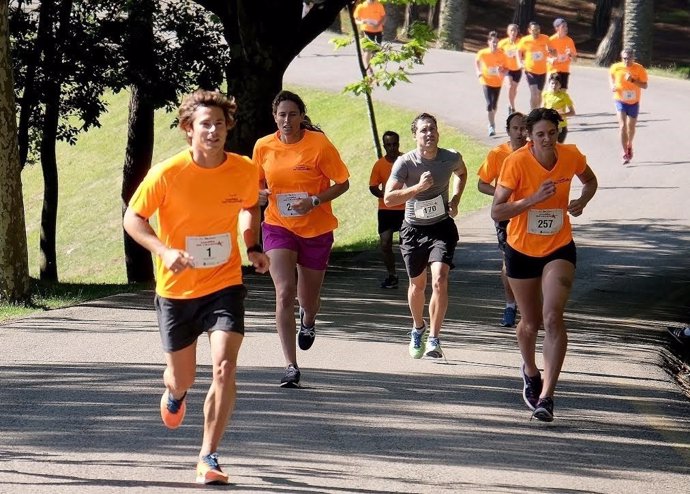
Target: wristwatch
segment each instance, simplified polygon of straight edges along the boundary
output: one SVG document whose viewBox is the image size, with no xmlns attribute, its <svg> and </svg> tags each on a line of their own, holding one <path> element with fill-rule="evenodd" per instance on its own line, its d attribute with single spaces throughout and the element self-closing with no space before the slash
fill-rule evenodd
<svg viewBox="0 0 690 494">
<path fill-rule="evenodd" d="M 311 202 L 313 207 L 319 206 L 321 203 L 321 201 L 318 196 L 314 195 L 312 196 L 311 197 Z"/>
</svg>

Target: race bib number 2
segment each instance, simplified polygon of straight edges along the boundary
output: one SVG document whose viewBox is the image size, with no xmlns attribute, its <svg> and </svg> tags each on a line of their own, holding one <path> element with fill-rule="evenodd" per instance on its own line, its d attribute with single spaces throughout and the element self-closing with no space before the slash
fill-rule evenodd
<svg viewBox="0 0 690 494">
<path fill-rule="evenodd" d="M 295 193 L 290 193 L 278 194 L 276 198 L 278 207 L 280 213 L 282 217 L 296 216 L 300 216 L 302 215 L 293 209 L 292 204 L 296 202 L 309 196 L 306 192 L 297 192 Z"/>
<path fill-rule="evenodd" d="M 554 235 L 561 230 L 563 223 L 563 209 L 530 209 L 528 215 L 528 232 L 532 234 L 541 235 Z"/>
<path fill-rule="evenodd" d="M 229 233 L 205 236 L 186 236 L 186 250 L 194 259 L 194 268 L 208 268 L 218 266 L 227 262 L 230 257 L 231 251 L 231 241 Z"/>
</svg>

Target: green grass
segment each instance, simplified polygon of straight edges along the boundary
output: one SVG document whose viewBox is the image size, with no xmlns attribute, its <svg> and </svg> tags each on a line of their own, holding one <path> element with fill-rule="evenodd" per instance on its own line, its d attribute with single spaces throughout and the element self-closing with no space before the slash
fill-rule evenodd
<svg viewBox="0 0 690 494">
<path fill-rule="evenodd" d="M 77 145 L 58 143 L 59 195 L 57 235 L 57 262 L 60 284 L 54 287 L 35 284 L 33 307 L 24 308 L 0 305 L 0 320 L 18 316 L 37 309 L 65 306 L 113 293 L 133 290 L 127 283 L 123 259 L 120 192 L 127 131 L 128 94 L 123 92 L 109 98 L 109 112 L 101 120 L 102 126 L 80 136 Z M 302 88 L 292 88 L 305 99 L 311 119 L 320 125 L 339 150 L 351 173 L 351 189 L 333 204 L 341 225 L 336 232 L 336 250 L 353 251 L 374 248 L 377 242 L 376 225 L 376 199 L 368 190 L 369 175 L 376 156 L 363 98 Z M 439 122 L 442 146 L 456 149 L 462 152 L 469 171 L 469 182 L 461 203 L 461 212 L 474 210 L 489 203 L 490 197 L 479 194 L 476 188 L 476 171 L 487 151 L 486 147 L 459 134 L 455 129 Z M 26 167 L 22 174 L 29 252 L 30 275 L 38 279 L 40 219 L 42 203 L 43 183 L 39 164 Z M 380 134 L 389 129 L 401 134 L 401 149 L 405 151 L 415 147 L 408 128 L 416 113 L 387 105 L 376 104 L 377 122 Z M 157 162 L 184 148 L 186 144 L 179 130 L 169 128 L 174 115 L 157 112 L 154 154 L 153 162 Z"/>
</svg>

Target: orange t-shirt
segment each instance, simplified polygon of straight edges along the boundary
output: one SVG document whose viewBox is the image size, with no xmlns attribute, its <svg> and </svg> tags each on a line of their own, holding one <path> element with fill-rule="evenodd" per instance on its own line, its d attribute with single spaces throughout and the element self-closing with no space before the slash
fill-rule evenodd
<svg viewBox="0 0 690 494">
<path fill-rule="evenodd" d="M 551 180 L 556 184 L 556 193 L 552 196 L 511 219 L 507 231 L 507 243 L 516 250 L 526 255 L 537 257 L 543 257 L 568 244 L 572 239 L 572 230 L 567 211 L 570 189 L 573 176 L 581 174 L 587 169 L 586 157 L 573 144 L 556 144 L 556 150 L 558 158 L 552 170 L 547 170 L 541 166 L 531 152 L 532 142 L 515 151 L 504 160 L 502 169 L 498 180 L 498 184 L 512 191 L 511 200 L 515 201 L 528 197 L 538 190 L 544 181 Z"/>
<path fill-rule="evenodd" d="M 379 2 L 370 3 L 365 1 L 357 6 L 354 13 L 354 18 L 361 20 L 370 20 L 379 23 L 385 17 L 385 10 L 383 5 Z M 379 33 L 383 31 L 383 26 L 376 27 L 366 24 L 362 24 L 362 30 L 371 33 Z"/>
<path fill-rule="evenodd" d="M 569 73 L 571 60 L 566 51 L 568 49 L 571 57 L 575 57 L 577 54 L 574 42 L 569 36 L 559 37 L 558 34 L 554 34 L 549 38 L 551 47 L 557 52 L 555 59 L 548 64 L 548 72 L 560 72 Z"/>
<path fill-rule="evenodd" d="M 369 185 L 371 187 L 378 187 L 382 185 L 385 186 L 391 174 L 393 163 L 388 161 L 384 156 L 375 162 L 370 176 Z M 383 198 L 378 198 L 378 208 L 381 210 L 405 210 L 405 203 L 390 207 L 385 205 Z"/>
<path fill-rule="evenodd" d="M 614 94 L 615 99 L 627 104 L 634 104 L 640 102 L 641 92 L 641 88 L 636 84 L 626 80 L 626 75 L 629 74 L 635 79 L 644 82 L 648 82 L 648 76 L 645 68 L 634 61 L 628 68 L 623 61 L 611 65 L 609 72 L 614 79 L 614 86 L 616 90 Z"/>
<path fill-rule="evenodd" d="M 499 177 L 505 158 L 513 152 L 510 142 L 506 142 L 490 150 L 480 167 L 477 174 L 483 182 L 494 185 Z"/>
<path fill-rule="evenodd" d="M 532 35 L 528 35 L 521 38 L 518 44 L 518 50 L 522 53 L 524 69 L 528 72 L 539 75 L 547 73 L 547 58 L 549 54 L 548 48 L 551 48 L 549 37 L 541 33 L 536 39 Z"/>
<path fill-rule="evenodd" d="M 283 143 L 279 137 L 279 132 L 260 138 L 254 146 L 253 161 L 259 166 L 260 178 L 265 181 L 271 193 L 268 197 L 268 203 L 264 221 L 268 224 L 283 227 L 301 237 L 312 238 L 334 230 L 339 223 L 333 214 L 330 201 L 322 203 L 305 215 L 296 215 L 286 209 L 288 204 L 292 202 L 298 197 L 306 197 L 319 194 L 331 186 L 331 182 L 343 183 L 349 179 L 349 173 L 337 150 L 322 132 L 305 130 L 302 139 L 296 143 L 290 144 Z"/>
<path fill-rule="evenodd" d="M 503 80 L 503 73 L 500 71 L 507 66 L 508 61 L 503 51 L 499 50 L 491 52 L 490 48 L 484 48 L 477 52 L 475 59 L 479 64 L 481 71 L 481 75 L 480 80 L 481 84 L 491 87 L 501 87 Z"/>
<path fill-rule="evenodd" d="M 511 42 L 510 36 L 500 40 L 498 44 L 498 48 L 503 51 L 506 56 L 507 62 L 506 68 L 511 71 L 521 70 L 520 69 L 517 58 L 517 55 L 519 39 L 518 37 L 515 42 Z"/>
<path fill-rule="evenodd" d="M 242 283 L 241 262 L 237 239 L 238 217 L 240 210 L 253 207 L 258 202 L 258 168 L 246 157 L 226 152 L 226 161 L 214 168 L 202 168 L 193 161 L 190 150 L 185 150 L 152 167 L 130 200 L 129 207 L 140 216 L 148 218 L 157 212 L 157 236 L 167 247 L 187 251 L 195 257 L 195 267 L 174 274 L 164 266 L 161 259 L 156 256 L 156 293 L 163 297 L 177 299 L 192 299 L 213 293 L 226 287 Z"/>
</svg>

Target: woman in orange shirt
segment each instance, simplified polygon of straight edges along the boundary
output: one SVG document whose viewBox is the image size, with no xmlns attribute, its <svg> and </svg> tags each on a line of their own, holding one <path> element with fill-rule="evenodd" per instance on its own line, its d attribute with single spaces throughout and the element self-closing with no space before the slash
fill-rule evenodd
<svg viewBox="0 0 690 494">
<path fill-rule="evenodd" d="M 296 358 L 294 303 L 296 296 L 299 302 L 300 329 L 297 342 L 302 350 L 308 350 L 315 340 L 315 321 L 320 305 L 320 292 L 333 241 L 333 232 L 338 224 L 329 203 L 349 189 L 349 173 L 337 150 L 322 132 L 306 128 L 306 107 L 299 96 L 288 91 L 281 91 L 272 102 L 273 116 L 278 128 L 277 132 L 257 140 L 252 158 L 259 167 L 262 202 L 268 203 L 262 228 L 264 248 L 271 261 L 270 271 L 276 291 L 276 325 L 287 366 L 280 385 L 284 387 L 298 387 L 301 375 Z"/>
<path fill-rule="evenodd" d="M 518 343 L 522 357 L 523 399 L 538 420 L 553 421 L 553 395 L 567 348 L 567 335 L 563 314 L 574 278 L 576 262 L 576 251 L 568 215 L 579 216 L 596 192 L 597 180 L 585 158 L 575 146 L 557 143 L 558 127 L 561 118 L 557 111 L 538 107 L 527 116 L 526 124 L 530 143 L 506 157 L 496 187 L 492 209 L 492 218 L 496 221 L 510 220 L 505 254 L 506 272 L 521 313 L 521 319 L 516 330 Z M 543 346 L 544 374 L 543 382 L 535 359 L 536 342 L 539 328 L 543 323 L 545 331 Z M 571 182 L 575 175 L 583 185 L 580 198 L 569 200 Z"/>
</svg>

